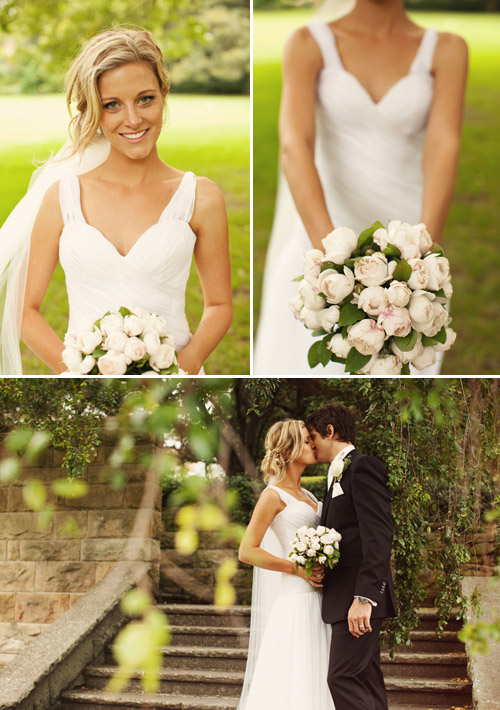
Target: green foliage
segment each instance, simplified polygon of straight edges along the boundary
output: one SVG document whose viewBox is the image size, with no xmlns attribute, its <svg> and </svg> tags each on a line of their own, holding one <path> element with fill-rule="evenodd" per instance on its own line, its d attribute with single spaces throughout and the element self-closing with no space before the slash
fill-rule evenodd
<svg viewBox="0 0 500 710">
<path fill-rule="evenodd" d="M 264 484 L 257 485 L 253 484 L 247 475 L 243 473 L 239 473 L 231 476 L 228 480 L 228 490 L 236 494 L 233 499 L 230 508 L 231 517 L 234 522 L 247 525 L 250 519 L 255 503 L 256 498 L 264 488 Z"/>
</svg>

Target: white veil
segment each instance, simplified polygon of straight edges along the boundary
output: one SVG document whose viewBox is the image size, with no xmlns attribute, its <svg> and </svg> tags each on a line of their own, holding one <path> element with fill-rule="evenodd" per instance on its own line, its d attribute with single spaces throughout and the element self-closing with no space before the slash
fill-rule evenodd
<svg viewBox="0 0 500 710">
<path fill-rule="evenodd" d="M 110 144 L 106 139 L 100 138 L 80 155 L 71 155 L 71 145 L 70 140 L 48 161 L 33 173 L 27 193 L 13 210 L 0 230 L 0 311 L 1 321 L 0 344 L 0 375 L 23 375 L 19 345 L 20 332 L 32 229 L 44 196 L 48 188 L 66 174 L 80 174 L 90 171 L 105 161 L 109 154 Z"/>
</svg>

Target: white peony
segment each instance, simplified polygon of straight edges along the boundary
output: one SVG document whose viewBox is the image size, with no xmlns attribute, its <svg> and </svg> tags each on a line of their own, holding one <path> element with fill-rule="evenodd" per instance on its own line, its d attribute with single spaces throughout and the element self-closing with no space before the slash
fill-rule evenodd
<svg viewBox="0 0 500 710">
<path fill-rule="evenodd" d="M 92 332 L 81 332 L 77 334 L 76 341 L 76 347 L 84 353 L 87 354 L 91 354 L 95 349 L 102 341 L 102 335 L 100 330 L 97 328 Z"/>
<path fill-rule="evenodd" d="M 124 354 L 113 351 L 109 351 L 106 355 L 100 357 L 97 362 L 98 368 L 101 374 L 111 376 L 125 374 L 127 369 L 127 362 Z"/>
<path fill-rule="evenodd" d="M 448 312 L 441 304 L 434 300 L 432 303 L 433 314 L 431 322 L 422 327 L 421 332 L 428 337 L 433 337 L 447 324 L 449 316 Z"/>
<path fill-rule="evenodd" d="M 314 330 L 318 328 L 322 327 L 320 319 L 320 315 L 323 311 L 312 310 L 304 306 L 299 314 L 299 320 L 305 324 L 308 329 Z"/>
<path fill-rule="evenodd" d="M 413 290 L 425 289 L 429 282 L 429 273 L 425 261 L 419 258 L 409 259 L 408 262 L 412 269 L 412 273 L 406 284 Z"/>
<path fill-rule="evenodd" d="M 450 300 L 452 296 L 453 292 L 453 288 L 451 283 L 451 279 L 449 279 L 443 283 L 441 287 L 444 293 L 444 297 L 436 296 L 436 301 L 442 304 L 447 304 Z"/>
<path fill-rule="evenodd" d="M 418 334 L 417 342 L 412 350 L 408 351 L 404 351 L 399 348 L 394 341 L 391 344 L 391 348 L 393 352 L 399 359 L 403 364 L 409 363 L 415 357 L 421 355 L 423 350 L 423 346 L 421 338 L 421 334 Z"/>
<path fill-rule="evenodd" d="M 124 331 L 127 335 L 131 337 L 140 335 L 143 332 L 145 324 L 143 320 L 137 316 L 133 314 L 124 317 L 123 327 Z"/>
<path fill-rule="evenodd" d="M 337 357 L 342 358 L 346 358 L 351 348 L 352 347 L 347 338 L 344 338 L 341 333 L 336 333 L 331 339 L 327 345 L 327 348 Z"/>
<path fill-rule="evenodd" d="M 420 235 L 419 231 L 410 225 L 399 220 L 394 220 L 389 223 L 387 231 L 388 233 L 388 242 L 392 244 L 400 249 L 402 258 L 406 259 L 416 258 L 420 256 Z"/>
<path fill-rule="evenodd" d="M 318 249 L 312 249 L 303 253 L 304 275 L 304 280 L 312 286 L 315 286 L 320 273 L 322 264 L 324 259 L 324 255 L 322 251 Z"/>
<path fill-rule="evenodd" d="M 433 291 L 438 291 L 449 278 L 450 274 L 449 262 L 446 258 L 434 253 L 427 256 L 423 259 L 429 274 L 429 280 L 427 288 Z"/>
<path fill-rule="evenodd" d="M 378 326 L 377 322 L 371 319 L 364 319 L 350 326 L 348 330 L 348 341 L 354 347 L 363 355 L 372 355 L 379 352 L 383 346 L 385 339 L 385 333 L 383 329 Z"/>
<path fill-rule="evenodd" d="M 359 295 L 357 304 L 359 308 L 371 316 L 378 316 L 385 308 L 388 304 L 387 294 L 387 290 L 381 286 L 370 286 L 362 290 Z"/>
<path fill-rule="evenodd" d="M 157 331 L 153 330 L 146 330 L 142 335 L 142 340 L 144 344 L 149 355 L 155 354 L 158 350 L 161 344 L 160 337 Z"/>
<path fill-rule="evenodd" d="M 405 307 L 408 303 L 412 295 L 412 291 L 405 282 L 393 280 L 386 290 L 388 302 L 391 304 L 398 307 Z"/>
<path fill-rule="evenodd" d="M 331 332 L 334 325 L 338 323 L 339 318 L 340 314 L 340 310 L 337 305 L 333 305 L 318 312 L 318 319 L 322 328 L 327 332 Z"/>
<path fill-rule="evenodd" d="M 377 252 L 372 255 L 363 257 L 355 263 L 354 270 L 356 278 L 365 286 L 380 286 L 390 279 L 397 265 L 395 261 L 388 262 L 384 254 Z"/>
<path fill-rule="evenodd" d="M 421 256 L 431 251 L 433 245 L 433 241 L 427 229 L 425 224 L 419 223 L 418 225 L 414 225 L 413 229 L 416 230 L 419 236 L 419 245 Z"/>
<path fill-rule="evenodd" d="M 104 345 L 104 349 L 108 350 L 112 350 L 116 352 L 123 352 L 124 348 L 130 338 L 122 331 L 116 331 L 111 333 L 106 338 Z"/>
<path fill-rule="evenodd" d="M 373 375 L 401 375 L 402 363 L 396 355 L 390 355 L 382 358 L 376 358 L 371 367 L 370 374 Z"/>
<path fill-rule="evenodd" d="M 431 366 L 435 363 L 436 359 L 436 353 L 433 347 L 424 347 L 422 351 L 418 356 L 413 359 L 411 363 L 416 369 L 421 370 Z"/>
<path fill-rule="evenodd" d="M 388 336 L 404 337 L 410 333 L 411 329 L 411 324 L 410 315 L 407 309 L 394 306 L 389 306 L 378 316 L 377 323 L 381 329 L 382 327 Z"/>
<path fill-rule="evenodd" d="M 120 313 L 116 312 L 102 318 L 100 322 L 100 329 L 103 335 L 103 336 L 107 336 L 113 332 L 119 331 L 123 332 L 123 317 Z"/>
<path fill-rule="evenodd" d="M 433 346 L 434 350 L 439 352 L 443 352 L 449 350 L 456 340 L 457 334 L 452 328 L 446 327 L 446 340 L 444 344 L 440 343 Z"/>
<path fill-rule="evenodd" d="M 351 255 L 357 246 L 357 236 L 351 229 L 343 227 L 335 229 L 324 238 L 322 242 L 325 252 L 324 261 L 330 261 L 339 265 L 343 264 Z"/>
<path fill-rule="evenodd" d="M 82 356 L 81 351 L 74 347 L 68 346 L 63 350 L 62 355 L 62 359 L 68 370 L 73 371 L 79 371 L 79 367 L 82 361 Z"/>
<path fill-rule="evenodd" d="M 131 337 L 125 346 L 123 351 L 126 358 L 134 362 L 142 360 L 147 354 L 147 349 L 145 343 L 139 338 L 135 337 Z"/>
<path fill-rule="evenodd" d="M 374 242 L 378 245 L 382 251 L 387 247 L 389 241 L 388 234 L 387 230 L 383 228 L 380 228 L 375 231 L 373 236 Z"/>
<path fill-rule="evenodd" d="M 167 343 L 162 343 L 156 353 L 150 356 L 150 364 L 153 369 L 159 370 L 166 369 L 172 365 L 176 360 L 174 347 Z"/>
<path fill-rule="evenodd" d="M 303 279 L 298 286 L 298 291 L 306 307 L 311 310 L 321 310 L 325 305 L 325 300 L 322 296 L 318 295 L 318 288 L 314 288 Z"/>
<path fill-rule="evenodd" d="M 426 292 L 420 291 L 415 291 L 410 300 L 408 307 L 412 325 L 414 329 L 420 332 L 429 325 L 431 324 L 434 317 L 434 312 L 432 302 L 432 300 Z"/>
<path fill-rule="evenodd" d="M 335 304 L 341 303 L 346 297 L 352 293 L 354 286 L 354 274 L 349 268 L 344 267 L 342 275 L 335 270 L 331 269 L 327 269 L 321 273 L 318 279 L 318 288 L 320 292 L 324 294 L 328 303 Z"/>
<path fill-rule="evenodd" d="M 71 347 L 76 348 L 77 340 L 77 331 L 69 331 L 65 334 L 64 341 L 64 345 L 67 347 Z"/>
<path fill-rule="evenodd" d="M 167 321 L 161 316 L 155 314 L 153 326 L 156 331 L 160 337 L 167 336 L 168 334 L 168 330 Z M 143 329 L 146 330 L 146 328 Z"/>
<path fill-rule="evenodd" d="M 300 295 L 296 294 L 293 298 L 291 298 L 288 305 L 293 314 L 296 319 L 299 319 L 301 310 L 304 304 L 302 299 Z"/>
<path fill-rule="evenodd" d="M 84 375 L 89 373 L 94 367 L 96 362 L 95 358 L 91 355 L 87 355 L 80 364 L 78 369 L 79 373 Z"/>
</svg>

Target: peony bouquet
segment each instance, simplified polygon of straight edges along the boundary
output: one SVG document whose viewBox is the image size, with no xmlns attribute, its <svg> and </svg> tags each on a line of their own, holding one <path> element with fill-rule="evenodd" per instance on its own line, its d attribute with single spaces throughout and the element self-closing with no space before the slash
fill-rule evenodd
<svg viewBox="0 0 500 710">
<path fill-rule="evenodd" d="M 360 374 L 387 375 L 410 374 L 410 363 L 418 370 L 434 365 L 437 352 L 448 350 L 456 340 L 456 334 L 449 326 L 451 318 L 446 307 L 450 300 L 452 291 L 449 263 L 439 245 L 434 244 L 424 224 L 412 226 L 400 221 L 390 221 L 387 231 L 379 221 L 358 236 L 349 228 L 337 228 L 322 240 L 325 251 L 313 249 L 304 253 L 304 274 L 298 277 L 298 293 L 289 303 L 296 318 L 321 339 L 314 342 L 308 354 L 310 368 L 321 363 L 324 367 L 331 361 L 343 363 L 347 372 Z"/>
<path fill-rule="evenodd" d="M 291 543 L 292 548 L 289 557 L 296 563 L 296 570 L 301 566 L 305 568 L 307 576 L 310 577 L 312 573 L 312 567 L 319 565 L 324 565 L 332 569 L 338 562 L 340 556 L 339 545 L 342 536 L 334 529 L 323 526 L 311 527 L 302 526 L 297 532 Z"/>
<path fill-rule="evenodd" d="M 82 323 L 78 330 L 67 333 L 64 342 L 63 361 L 68 370 L 63 374 L 67 376 L 96 375 L 147 375 L 152 376 L 169 375 L 179 372 L 174 340 L 168 332 L 166 320 L 153 313 L 133 312 L 123 307 L 117 311 L 109 312 L 94 322 Z"/>
</svg>

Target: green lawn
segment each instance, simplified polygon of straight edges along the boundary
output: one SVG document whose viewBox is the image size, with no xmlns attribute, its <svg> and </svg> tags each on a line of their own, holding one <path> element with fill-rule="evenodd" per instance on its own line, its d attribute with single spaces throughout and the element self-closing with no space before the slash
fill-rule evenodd
<svg viewBox="0 0 500 710">
<path fill-rule="evenodd" d="M 230 331 L 206 363 L 206 374 L 249 374 L 250 307 L 249 170 L 249 101 L 247 97 L 175 96 L 170 96 L 167 123 L 159 143 L 161 157 L 176 167 L 212 178 L 224 192 L 229 216 L 233 291 L 235 314 Z M 66 140 L 67 118 L 64 98 L 60 96 L 0 96 L 0 224 L 4 221 L 10 211 L 25 192 L 33 166 L 33 159 L 44 160 Z M 58 267 L 45 298 L 43 313 L 62 338 L 65 332 L 68 312 L 63 271 Z M 192 331 L 202 315 L 203 299 L 193 264 L 186 297 L 187 315 Z M 49 374 L 48 368 L 24 348 L 23 353 L 23 367 L 25 374 Z"/>
<path fill-rule="evenodd" d="M 453 325 L 458 332 L 457 344 L 446 354 L 442 374 L 500 374 L 500 342 L 497 321 L 500 310 L 499 286 L 500 280 L 500 253 L 498 247 L 498 225 L 500 221 L 500 100 L 498 81 L 500 74 L 500 15 L 419 12 L 411 15 L 419 24 L 457 33 L 465 37 L 469 45 L 470 67 L 461 157 L 455 195 L 444 238 L 444 245 L 451 262 L 455 290 L 452 302 Z M 286 37 L 297 27 L 307 22 L 312 15 L 303 9 L 277 12 L 254 12 L 254 309 L 256 326 L 260 302 L 260 293 L 265 252 L 273 216 L 278 156 L 277 135 L 277 118 L 281 86 L 280 65 L 282 50 Z"/>
</svg>

